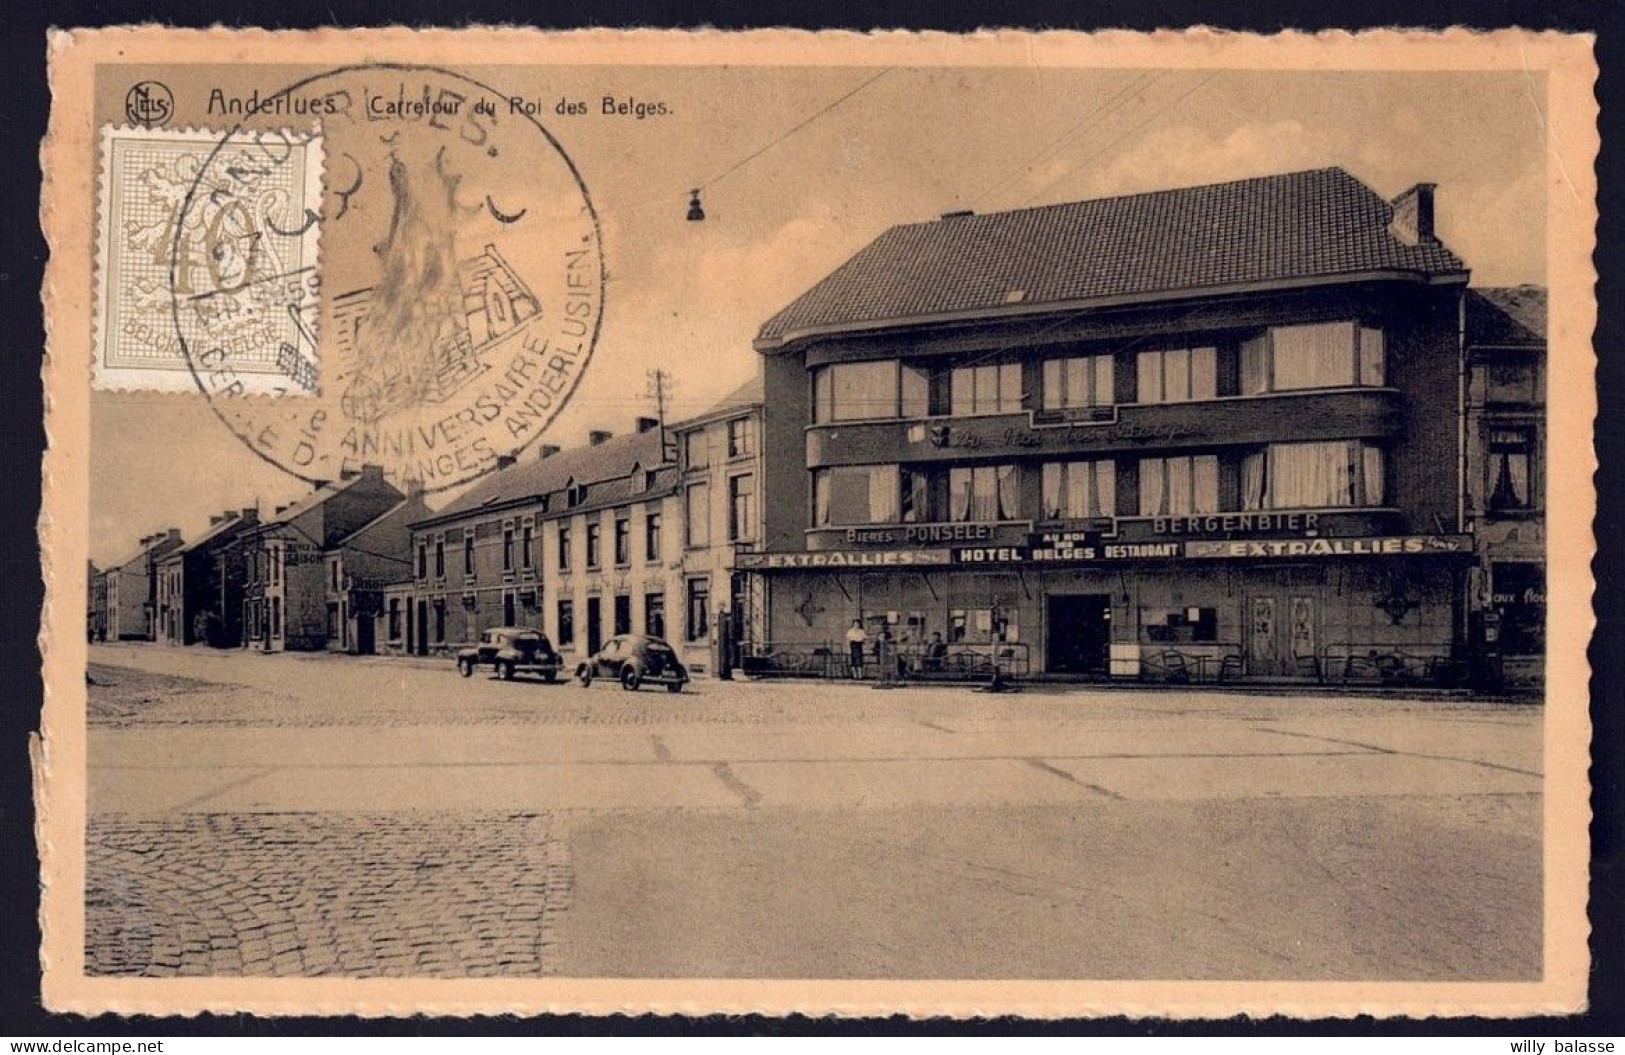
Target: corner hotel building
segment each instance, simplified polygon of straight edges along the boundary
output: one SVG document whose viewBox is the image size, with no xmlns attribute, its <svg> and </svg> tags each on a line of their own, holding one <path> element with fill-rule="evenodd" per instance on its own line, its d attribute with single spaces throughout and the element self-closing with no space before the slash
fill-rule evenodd
<svg viewBox="0 0 1625 1055">
<path fill-rule="evenodd" d="M 764 461 L 770 472 L 761 551 L 739 555 L 739 566 L 763 577 L 772 646 L 837 642 L 854 618 L 905 643 L 930 639 L 1002 649 L 1035 674 L 1134 677 L 1169 665 L 1247 681 L 1333 677 L 1357 658 L 1441 669 L 1463 657 L 1464 577 L 1473 555 L 1463 507 L 1463 305 L 1469 271 L 1434 232 L 1434 186 L 1420 183 L 1390 202 L 1339 168 L 984 215 L 964 213 L 892 228 L 765 323 L 755 343 L 765 370 Z"/>
</svg>

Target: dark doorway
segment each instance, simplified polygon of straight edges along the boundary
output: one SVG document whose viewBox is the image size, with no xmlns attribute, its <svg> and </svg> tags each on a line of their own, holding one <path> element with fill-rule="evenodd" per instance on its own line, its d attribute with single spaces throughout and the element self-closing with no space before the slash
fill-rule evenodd
<svg viewBox="0 0 1625 1055">
<path fill-rule="evenodd" d="M 358 654 L 371 655 L 375 653 L 375 617 L 371 614 L 364 612 L 356 616 L 356 646 Z"/>
<path fill-rule="evenodd" d="M 1048 639 L 1047 670 L 1051 673 L 1086 675 L 1104 675 L 1107 671 L 1111 630 L 1111 608 L 1109 595 L 1062 595 L 1048 597 L 1047 616 Z"/>
<path fill-rule="evenodd" d="M 632 620 L 631 597 L 627 595 L 617 595 L 614 599 L 613 609 L 614 629 L 614 635 L 631 634 Z"/>
<path fill-rule="evenodd" d="M 516 626 L 516 613 L 515 594 L 506 591 L 503 596 L 503 626 Z"/>
<path fill-rule="evenodd" d="M 417 634 L 416 651 L 418 655 L 428 655 L 428 630 L 427 601 L 419 600 L 416 607 Z"/>
<path fill-rule="evenodd" d="M 601 631 L 602 627 L 601 608 L 601 598 L 597 596 L 591 596 L 587 598 L 586 617 L 586 634 L 587 650 L 589 655 L 594 655 L 600 650 L 602 642 Z"/>
</svg>

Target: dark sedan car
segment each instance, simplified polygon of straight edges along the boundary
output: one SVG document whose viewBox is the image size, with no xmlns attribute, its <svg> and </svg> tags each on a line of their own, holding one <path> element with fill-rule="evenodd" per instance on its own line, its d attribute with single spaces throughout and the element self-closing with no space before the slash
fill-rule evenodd
<svg viewBox="0 0 1625 1055">
<path fill-rule="evenodd" d="M 620 635 L 611 639 L 594 655 L 577 667 L 576 676 L 583 686 L 590 685 L 596 677 L 615 678 L 627 691 L 634 691 L 646 683 L 664 684 L 670 693 L 678 693 L 689 680 L 688 672 L 668 642 L 644 635 Z"/>
<path fill-rule="evenodd" d="M 505 679 L 511 679 L 519 672 L 540 674 L 548 683 L 555 681 L 562 667 L 562 661 L 545 635 L 534 629 L 503 627 L 486 630 L 477 645 L 459 650 L 457 661 L 459 670 L 465 678 L 471 676 L 477 666 L 490 666 Z"/>
</svg>

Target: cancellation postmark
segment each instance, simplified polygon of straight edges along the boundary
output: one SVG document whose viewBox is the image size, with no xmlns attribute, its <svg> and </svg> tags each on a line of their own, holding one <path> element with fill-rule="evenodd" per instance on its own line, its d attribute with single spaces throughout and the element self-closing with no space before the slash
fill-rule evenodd
<svg viewBox="0 0 1625 1055">
<path fill-rule="evenodd" d="M 155 327 L 189 382 L 236 437 L 261 458 L 309 482 L 333 480 L 375 463 L 400 484 L 434 492 L 465 483 L 522 450 L 543 434 L 583 376 L 597 339 L 605 277 L 597 216 L 577 167 L 550 131 L 502 92 L 455 71 L 408 65 L 365 65 L 318 72 L 279 90 L 211 91 L 208 105 L 238 122 L 185 162 L 191 183 L 179 191 L 170 225 L 164 326 Z M 311 157 L 325 159 L 320 193 L 296 199 L 283 186 L 308 192 Z M 306 136 L 283 131 L 289 122 L 312 127 Z"/>
</svg>

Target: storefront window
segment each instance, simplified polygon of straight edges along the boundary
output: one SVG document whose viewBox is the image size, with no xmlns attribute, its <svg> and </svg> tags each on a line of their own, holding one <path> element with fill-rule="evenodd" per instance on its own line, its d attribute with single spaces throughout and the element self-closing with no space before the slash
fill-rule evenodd
<svg viewBox="0 0 1625 1055">
<path fill-rule="evenodd" d="M 952 370 L 950 382 L 950 408 L 954 416 L 1019 412 L 1022 408 L 1022 383 L 1020 363 L 1002 363 L 959 367 Z"/>
<path fill-rule="evenodd" d="M 1141 641 L 1149 643 L 1212 642 L 1217 640 L 1217 610 L 1213 608 L 1183 607 L 1179 608 L 1145 608 L 1140 611 Z"/>
<path fill-rule="evenodd" d="M 1276 327 L 1244 342 L 1241 351 L 1241 393 L 1245 395 L 1276 391 L 1357 386 L 1382 386 L 1385 382 L 1385 351 L 1383 331 L 1347 321 Z"/>
<path fill-rule="evenodd" d="M 899 490 L 899 474 L 897 465 L 872 465 L 833 468 L 818 470 L 815 476 L 815 522 L 817 526 L 854 525 L 895 522 L 898 518 Z"/>
<path fill-rule="evenodd" d="M 1495 428 L 1488 431 L 1488 460 L 1489 506 L 1492 510 L 1525 509 L 1533 506 L 1530 467 L 1533 442 L 1530 430 L 1519 428 Z"/>
<path fill-rule="evenodd" d="M 1116 514 L 1115 490 L 1116 466 L 1112 459 L 1099 460 L 1044 464 L 1042 471 L 1043 515 L 1047 519 L 1108 517 Z"/>
<path fill-rule="evenodd" d="M 1218 460 L 1216 454 L 1141 459 L 1139 463 L 1139 478 L 1140 516 L 1160 516 L 1210 513 L 1219 512 L 1218 481 Z"/>
<path fill-rule="evenodd" d="M 1273 509 L 1357 507 L 1381 505 L 1384 495 L 1384 458 L 1382 449 L 1357 441 L 1336 441 L 1315 443 L 1279 444 L 1248 454 L 1243 461 L 1241 477 L 1242 509 Z"/>
<path fill-rule="evenodd" d="M 985 522 L 1014 520 L 1021 517 L 1017 473 L 1014 465 L 994 465 L 996 466 L 954 467 L 949 473 L 950 520 L 960 522 Z"/>
<path fill-rule="evenodd" d="M 1111 405 L 1114 401 L 1114 381 L 1113 358 L 1110 354 L 1093 356 L 1046 360 L 1043 364 L 1043 409 L 1057 409 Z"/>
<path fill-rule="evenodd" d="M 1508 655 L 1540 655 L 1544 650 L 1545 590 L 1543 565 L 1531 562 L 1497 562 L 1491 565 L 1493 606 L 1500 616 L 1499 643 L 1501 652 Z"/>
<path fill-rule="evenodd" d="M 1141 403 L 1163 403 L 1210 399 L 1217 395 L 1217 374 L 1216 351 L 1212 346 L 1141 351 L 1137 356 L 1136 369 L 1137 401 Z"/>
</svg>

